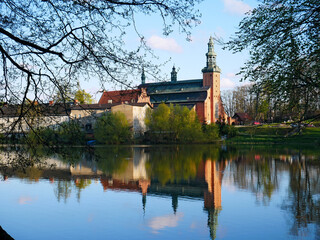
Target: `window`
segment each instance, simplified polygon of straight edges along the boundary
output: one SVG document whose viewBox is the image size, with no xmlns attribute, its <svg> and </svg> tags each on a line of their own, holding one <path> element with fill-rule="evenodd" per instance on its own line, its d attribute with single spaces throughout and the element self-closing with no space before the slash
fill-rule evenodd
<svg viewBox="0 0 320 240">
<path fill-rule="evenodd" d="M 111 105 L 112 101 L 111 99 L 107 101 L 109 102 L 107 103 L 110 103 Z"/>
<path fill-rule="evenodd" d="M 81 114 L 79 114 L 79 118 L 81 118 Z"/>
</svg>

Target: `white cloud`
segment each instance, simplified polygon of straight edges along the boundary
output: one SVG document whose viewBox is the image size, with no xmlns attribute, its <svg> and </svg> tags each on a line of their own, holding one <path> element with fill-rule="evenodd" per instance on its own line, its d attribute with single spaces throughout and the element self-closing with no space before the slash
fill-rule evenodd
<svg viewBox="0 0 320 240">
<path fill-rule="evenodd" d="M 178 225 L 178 221 L 183 217 L 183 213 L 179 213 L 175 215 L 168 215 L 157 217 L 152 218 L 148 223 L 148 225 L 153 231 L 151 232 L 155 233 L 158 233 L 158 230 L 160 230 L 167 227 L 175 227 Z"/>
<path fill-rule="evenodd" d="M 228 78 L 222 78 L 220 82 L 220 85 L 221 89 L 228 89 L 233 88 L 237 85 L 230 79 Z"/>
<path fill-rule="evenodd" d="M 241 15 L 247 12 L 252 9 L 249 5 L 240 0 L 223 0 L 224 4 L 225 10 L 230 13 L 235 14 Z"/>
<path fill-rule="evenodd" d="M 174 39 L 170 38 L 164 38 L 154 35 L 151 36 L 151 37 L 147 39 L 147 43 L 151 48 L 163 50 L 171 52 L 180 53 L 182 52 L 182 48 Z"/>
</svg>

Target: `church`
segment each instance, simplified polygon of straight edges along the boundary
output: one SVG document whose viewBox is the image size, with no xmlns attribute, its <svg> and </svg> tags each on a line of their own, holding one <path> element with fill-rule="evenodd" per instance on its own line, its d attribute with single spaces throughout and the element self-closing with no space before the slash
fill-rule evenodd
<svg viewBox="0 0 320 240">
<path fill-rule="evenodd" d="M 104 91 L 99 101 L 99 104 L 121 103 L 125 104 L 146 102 L 151 103 L 153 107 L 157 107 L 161 103 L 186 106 L 190 109 L 194 109 L 196 112 L 200 121 L 207 124 L 214 123 L 218 121 L 226 121 L 230 124 L 231 119 L 225 114 L 220 94 L 220 75 L 221 71 L 216 62 L 217 55 L 214 51 L 214 44 L 213 39 L 211 36 L 208 43 L 208 51 L 206 54 L 206 66 L 202 69 L 203 79 L 179 80 L 177 78 L 177 73 L 174 66 L 171 73 L 171 81 L 148 83 L 147 84 L 144 72 L 142 72 L 141 83 L 137 89 L 130 90 L 110 91 Z"/>
</svg>

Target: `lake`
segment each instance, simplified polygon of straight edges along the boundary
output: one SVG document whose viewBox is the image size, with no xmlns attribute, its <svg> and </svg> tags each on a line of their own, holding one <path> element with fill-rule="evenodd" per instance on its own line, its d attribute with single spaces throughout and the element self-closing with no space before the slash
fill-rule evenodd
<svg viewBox="0 0 320 240">
<path fill-rule="evenodd" d="M 0 226 L 12 237 L 17 240 L 58 239 L 224 239 L 320 239 L 320 150 L 316 148 L 297 148 L 281 146 L 249 146 L 179 145 L 175 146 L 158 145 L 154 146 L 98 146 L 88 149 L 78 147 L 58 149 L 53 152 L 45 149 L 25 149 L 21 147 L 2 147 L 0 154 Z"/>
</svg>

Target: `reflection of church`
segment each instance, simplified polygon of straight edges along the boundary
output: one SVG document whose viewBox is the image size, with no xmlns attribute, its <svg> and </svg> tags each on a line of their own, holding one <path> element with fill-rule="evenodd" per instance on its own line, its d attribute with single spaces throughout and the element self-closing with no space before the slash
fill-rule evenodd
<svg viewBox="0 0 320 240">
<path fill-rule="evenodd" d="M 79 195 L 81 190 L 91 183 L 91 179 L 99 179 L 104 191 L 111 190 L 115 190 L 136 192 L 140 192 L 142 196 L 142 203 L 143 211 L 145 211 L 147 202 L 147 195 L 170 197 L 172 200 L 172 208 L 175 215 L 178 209 L 179 198 L 190 198 L 204 201 L 204 209 L 208 214 L 208 226 L 210 230 L 210 237 L 215 240 L 218 223 L 218 216 L 222 208 L 221 193 L 221 185 L 223 176 L 223 172 L 226 166 L 226 162 L 220 162 L 209 159 L 201 161 L 197 167 L 197 173 L 195 178 L 182 182 L 171 182 L 164 185 L 150 178 L 146 167 L 148 160 L 148 153 L 145 152 L 147 148 L 133 148 L 133 157 L 127 160 L 126 168 L 121 172 L 116 172 L 107 176 L 97 169 L 93 161 L 83 161 L 73 166 L 60 162 L 56 159 L 48 159 L 48 163 L 56 165 L 56 169 L 52 169 L 48 170 L 44 169 L 41 172 L 41 178 L 49 179 L 52 182 L 63 179 L 68 181 L 73 180 L 74 184 L 79 188 Z"/>
<path fill-rule="evenodd" d="M 208 226 L 210 230 L 210 238 L 215 240 L 218 223 L 218 215 L 222 209 L 221 190 L 223 175 L 227 162 L 220 162 L 209 159 L 200 162 L 196 178 L 184 183 L 180 182 L 170 183 L 163 185 L 150 179 L 147 174 L 146 165 L 147 154 L 145 153 L 143 148 L 135 148 L 133 160 L 128 166 L 127 170 L 122 174 L 116 174 L 111 177 L 113 178 L 101 178 L 100 180 L 105 191 L 109 189 L 114 190 L 122 190 L 138 192 L 142 192 L 142 200 L 143 210 L 145 211 L 147 200 L 147 194 L 151 194 L 154 196 L 162 196 L 171 197 L 172 201 L 172 208 L 175 215 L 178 208 L 178 202 L 179 198 L 185 198 L 204 199 L 204 209 L 208 214 Z"/>
</svg>

